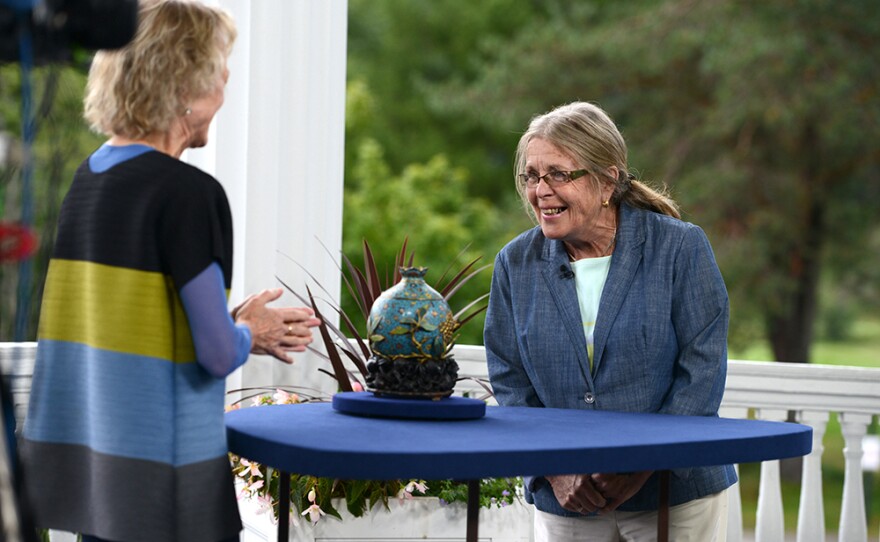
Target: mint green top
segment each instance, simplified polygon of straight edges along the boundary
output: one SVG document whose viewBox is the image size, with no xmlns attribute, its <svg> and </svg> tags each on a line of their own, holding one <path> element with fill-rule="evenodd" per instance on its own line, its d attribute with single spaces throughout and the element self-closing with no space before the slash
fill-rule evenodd
<svg viewBox="0 0 880 542">
<path fill-rule="evenodd" d="M 582 259 L 571 263 L 571 267 L 575 275 L 577 296 L 587 347 L 591 372 L 593 368 L 593 354 L 594 332 L 601 296 L 611 264 L 611 256 Z"/>
</svg>

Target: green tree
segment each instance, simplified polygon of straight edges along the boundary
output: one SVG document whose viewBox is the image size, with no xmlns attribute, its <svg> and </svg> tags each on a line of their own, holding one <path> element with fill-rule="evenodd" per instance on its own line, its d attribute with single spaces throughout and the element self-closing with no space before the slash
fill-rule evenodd
<svg viewBox="0 0 880 542">
<path fill-rule="evenodd" d="M 768 337 L 777 360 L 807 362 L 817 312 L 819 276 L 831 272 L 844 284 L 853 274 L 876 279 L 877 255 L 863 250 L 880 225 L 876 204 L 880 195 L 880 54 L 880 23 L 873 0 L 757 2 L 672 0 L 610 4 L 558 2 L 546 18 L 533 20 L 510 40 L 495 45 L 494 54 L 485 51 L 480 77 L 474 82 L 449 81 L 431 88 L 433 96 L 458 96 L 446 106 L 462 115 L 482 119 L 503 130 L 521 130 L 530 116 L 576 98 L 600 103 L 617 121 L 632 148 L 631 164 L 641 168 L 642 176 L 670 184 L 689 218 L 702 225 L 709 233 L 732 297 L 732 340 L 741 342 L 755 338 L 758 331 Z"/>
<path fill-rule="evenodd" d="M 379 266 L 391 277 L 394 259 L 406 239 L 416 265 L 428 267 L 427 282 L 435 286 L 450 266 L 456 270 L 476 258 L 482 258 L 475 266 L 490 265 L 499 247 L 528 224 L 524 214 L 517 212 L 522 221 L 502 220 L 506 208 L 472 190 L 475 180 L 470 169 L 459 161 L 454 162 L 446 152 L 434 153 L 423 160 L 414 155 L 406 154 L 412 161 L 398 167 L 388 157 L 388 152 L 375 133 L 387 97 L 377 96 L 366 79 L 350 79 L 347 88 L 346 123 L 346 169 L 343 226 L 343 252 L 359 268 L 363 263 L 363 241 L 369 244 Z M 491 271 L 485 269 L 459 290 L 451 300 L 453 309 L 458 310 L 489 290 Z M 482 344 L 482 314 L 462 328 L 459 343 Z M 344 293 L 342 304 L 348 316 L 356 314 L 354 301 Z M 365 324 L 358 321 L 359 328 L 364 330 Z M 455 152 L 447 146 L 444 151 Z M 452 276 L 447 274 L 443 284 Z"/>
<path fill-rule="evenodd" d="M 391 262 L 405 237 L 415 252 L 415 263 L 429 267 L 428 282 L 432 284 L 457 257 L 460 264 L 481 255 L 481 264 L 491 264 L 497 251 L 512 237 L 530 225 L 527 216 L 520 210 L 513 186 L 512 151 L 518 135 L 486 125 L 478 118 L 447 109 L 445 102 L 453 97 L 437 95 L 430 90 L 449 81 L 474 82 L 482 69 L 482 51 L 492 50 L 492 42 L 509 40 L 543 3 L 518 0 L 488 0 L 472 3 L 450 0 L 387 1 L 353 0 L 349 2 L 348 70 L 344 226 L 344 253 L 358 264 L 362 261 L 361 244 L 365 238 L 381 261 Z M 492 272 L 485 270 L 452 298 L 453 309 L 488 291 Z M 482 317 L 463 328 L 460 343 L 482 344 Z M 351 300 L 343 303 L 350 315 Z"/>
<path fill-rule="evenodd" d="M 367 139 L 360 143 L 354 171 L 354 188 L 346 188 L 343 239 L 343 250 L 357 266 L 361 267 L 363 241 L 368 242 L 381 268 L 383 262 L 391 266 L 405 238 L 416 265 L 429 267 L 428 284 L 436 284 L 451 265 L 456 269 L 477 258 L 483 258 L 477 265 L 491 264 L 494 254 L 487 255 L 483 250 L 489 239 L 501 231 L 499 215 L 486 200 L 468 195 L 465 186 L 468 179 L 466 170 L 452 167 L 444 155 L 436 155 L 423 164 L 411 164 L 398 174 L 393 173 L 385 161 L 382 148 L 375 140 Z M 451 300 L 454 311 L 487 292 L 491 273 L 487 270 L 465 286 Z M 482 344 L 482 317 L 462 329 L 460 343 Z M 343 307 L 350 316 L 356 313 L 352 300 L 344 300 Z M 393 275 L 393 267 L 384 270 L 389 277 Z"/>
<path fill-rule="evenodd" d="M 374 114 L 369 125 L 362 126 L 360 133 L 375 139 L 385 151 L 385 159 L 393 170 L 401 170 L 411 163 L 424 163 L 442 152 L 457 166 L 467 169 L 471 179 L 466 188 L 471 193 L 496 200 L 500 197 L 495 188 L 500 180 L 512 187 L 511 152 L 517 138 L 516 134 L 486 124 L 477 116 L 448 111 L 444 104 L 455 97 L 430 92 L 436 85 L 456 81 L 468 83 L 480 78 L 486 59 L 484 53 L 509 40 L 526 26 L 536 11 L 543 11 L 543 2 L 516 0 L 482 0 L 475 2 L 456 0 L 350 0 L 349 5 L 348 80 L 365 84 L 370 92 Z M 347 172 L 354 164 L 355 145 L 347 157 Z M 513 190 L 506 190 L 505 203 L 513 202 Z M 347 175 L 346 183 L 354 181 Z"/>
</svg>

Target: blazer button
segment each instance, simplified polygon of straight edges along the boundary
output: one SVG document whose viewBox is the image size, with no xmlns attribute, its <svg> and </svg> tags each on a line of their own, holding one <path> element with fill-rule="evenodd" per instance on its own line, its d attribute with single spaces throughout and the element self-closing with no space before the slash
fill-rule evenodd
<svg viewBox="0 0 880 542">
<path fill-rule="evenodd" d="M 593 394 L 588 392 L 584 395 L 584 399 L 585 403 L 589 404 L 593 404 L 595 402 L 595 398 Z"/>
</svg>

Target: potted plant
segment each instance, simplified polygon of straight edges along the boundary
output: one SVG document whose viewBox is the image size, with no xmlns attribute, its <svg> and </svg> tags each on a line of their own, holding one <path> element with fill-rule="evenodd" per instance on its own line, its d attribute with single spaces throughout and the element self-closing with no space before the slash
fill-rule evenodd
<svg viewBox="0 0 880 542">
<path fill-rule="evenodd" d="M 422 515 L 444 508 L 438 515 L 447 516 L 459 508 L 463 519 L 467 490 L 466 483 L 450 480 L 396 480 L 374 481 L 329 479 L 293 474 L 291 480 L 292 523 L 299 525 L 291 536 L 297 540 L 311 540 L 308 534 L 330 517 L 349 522 L 354 518 L 365 518 L 365 514 L 375 508 L 406 516 L 418 509 Z M 371 307 L 380 294 L 401 280 L 400 267 L 413 267 L 414 255 L 407 250 L 407 240 L 404 240 L 391 269 L 380 270 L 368 242 L 363 243 L 364 265 L 360 268 L 344 255 L 338 267 L 347 290 L 357 308 L 354 315 L 348 314 L 312 276 L 315 286 L 328 297 L 319 299 L 308 286 L 303 295 L 281 281 L 283 285 L 304 303 L 310 305 L 322 322 L 319 329 L 323 351 L 316 348 L 309 349 L 330 365 L 317 369 L 335 380 L 338 391 L 363 391 L 367 386 L 371 347 L 354 321 L 367 322 Z M 231 456 L 235 475 L 239 486 L 239 495 L 254 513 L 277 519 L 278 508 L 279 472 L 236 456 Z M 521 479 L 486 479 L 481 481 L 480 504 L 487 508 L 505 509 L 514 505 L 529 524 L 529 511 L 521 502 Z M 231 407 L 235 408 L 250 400 L 254 406 L 331 400 L 313 390 L 286 387 L 236 390 L 246 395 Z M 479 257 L 456 269 L 450 265 L 434 283 L 435 289 L 448 301 L 470 280 L 489 266 L 478 266 Z M 460 328 L 484 310 L 487 293 L 468 303 L 454 314 Z M 339 315 L 339 327 L 328 322 L 318 303 L 320 299 Z M 498 522 L 500 526 L 516 531 L 528 538 L 528 528 L 512 527 L 516 523 L 506 518 Z M 484 400 L 491 397 L 491 389 L 486 381 L 477 381 L 484 392 L 479 398 Z M 430 505 L 415 505 L 414 495 L 433 498 Z M 420 537 L 429 535 L 417 528 L 410 535 Z M 453 529 L 458 531 L 464 523 L 453 520 Z M 371 537 L 378 536 L 373 525 L 367 528 Z M 386 524 L 400 523 L 395 519 Z M 514 515 L 512 508 L 507 514 Z"/>
</svg>

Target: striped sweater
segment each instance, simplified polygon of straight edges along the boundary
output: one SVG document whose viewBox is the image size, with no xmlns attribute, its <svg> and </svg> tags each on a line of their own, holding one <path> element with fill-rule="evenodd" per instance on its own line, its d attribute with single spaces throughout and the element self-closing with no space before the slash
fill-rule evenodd
<svg viewBox="0 0 880 542">
<path fill-rule="evenodd" d="M 224 381 L 210 376 L 196 361 L 192 338 L 179 295 L 180 288 L 213 262 L 220 263 L 227 289 L 231 280 L 232 254 L 231 216 L 224 190 L 209 174 L 154 150 L 122 162 L 101 173 L 93 173 L 86 161 L 78 170 L 62 207 L 56 243 L 45 284 L 31 401 L 23 435 L 22 452 L 26 480 L 38 525 L 127 542 L 211 542 L 234 536 L 241 528 L 229 466 L 223 420 Z"/>
</svg>

